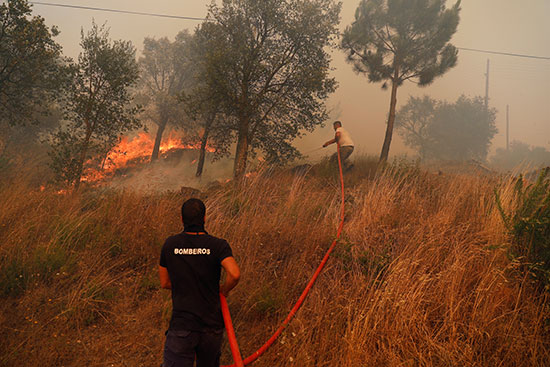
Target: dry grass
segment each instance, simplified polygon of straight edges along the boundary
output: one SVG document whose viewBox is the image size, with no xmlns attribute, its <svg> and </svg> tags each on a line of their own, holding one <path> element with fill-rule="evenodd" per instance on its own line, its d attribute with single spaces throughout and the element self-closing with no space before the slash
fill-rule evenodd
<svg viewBox="0 0 550 367">
<path fill-rule="evenodd" d="M 493 189 L 500 189 L 504 205 L 511 205 L 511 182 L 504 178 L 461 175 L 433 175 L 412 167 L 398 167 L 376 174 L 368 161 L 362 161 L 347 178 L 346 222 L 340 243 L 300 312 L 273 347 L 253 365 L 263 366 L 545 366 L 550 358 L 550 313 L 547 295 L 536 293 L 530 283 L 506 256 L 508 239 L 496 208 Z M 142 195 L 129 192 L 89 191 L 76 195 L 60 195 L 52 191 L 40 192 L 20 180 L 0 185 L 0 281 L 0 366 L 160 366 L 164 331 L 170 315 L 170 294 L 159 289 L 156 273 L 160 248 L 166 236 L 180 231 L 179 208 L 185 197 L 174 193 Z M 305 178 L 286 173 L 271 173 L 250 178 L 237 188 L 230 184 L 203 194 L 208 207 L 207 230 L 229 240 L 243 272 L 242 281 L 228 299 L 243 355 L 251 354 L 269 337 L 292 306 L 315 269 L 335 233 L 339 211 L 338 181 L 332 171 L 317 166 Z M 231 362 L 228 346 L 224 348 L 223 362 Z"/>
</svg>

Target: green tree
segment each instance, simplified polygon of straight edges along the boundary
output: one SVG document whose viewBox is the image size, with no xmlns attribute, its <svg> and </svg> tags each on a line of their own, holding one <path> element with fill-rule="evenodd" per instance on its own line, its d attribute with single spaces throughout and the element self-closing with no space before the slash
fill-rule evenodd
<svg viewBox="0 0 550 367">
<path fill-rule="evenodd" d="M 221 111 L 221 101 L 223 97 L 219 92 L 215 85 L 207 77 L 211 71 L 207 69 L 216 63 L 209 61 L 209 57 L 215 54 L 212 50 L 207 48 L 210 44 L 210 40 L 206 38 L 209 32 L 204 31 L 204 30 L 195 34 L 190 43 L 189 52 L 189 58 L 192 69 L 194 83 L 189 90 L 182 94 L 182 100 L 184 104 L 186 112 L 194 122 L 196 128 L 201 129 L 199 156 L 197 166 L 196 177 L 202 176 L 206 155 L 206 151 L 207 145 L 214 147 L 215 151 L 214 159 L 216 159 L 229 154 L 229 144 L 232 140 L 230 137 L 232 133 L 232 122 L 225 120 L 225 116 Z M 203 25 L 204 28 L 210 25 Z"/>
<path fill-rule="evenodd" d="M 428 97 L 419 98 L 411 97 L 405 106 L 400 109 L 396 117 L 396 128 L 403 137 L 407 146 L 417 150 L 422 159 L 465 160 L 472 159 L 486 161 L 489 147 L 492 139 L 497 132 L 495 124 L 496 110 L 486 108 L 481 97 L 470 98 L 463 96 L 459 97 L 455 103 L 434 100 Z"/>
<path fill-rule="evenodd" d="M 311 131 L 327 119 L 327 113 L 324 102 L 337 86 L 335 80 L 329 77 L 330 67 L 330 56 L 326 50 L 333 42 L 337 34 L 340 6 L 331 0 L 306 0 L 302 1 L 280 0 L 224 0 L 220 7 L 214 3 L 210 6 L 207 19 L 195 32 L 205 52 L 202 78 L 212 92 L 220 96 L 220 110 L 224 115 L 221 131 L 225 131 L 224 144 L 237 140 L 234 167 L 234 177 L 241 177 L 245 172 L 249 153 L 260 150 L 270 162 L 282 162 L 296 157 L 299 153 L 291 144 L 292 140 L 306 131 Z"/>
<path fill-rule="evenodd" d="M 218 97 L 216 94 L 212 95 L 210 90 L 203 84 L 199 81 L 190 93 L 182 97 L 187 112 L 191 119 L 195 122 L 196 126 L 202 129 L 202 133 L 200 137 L 200 147 L 196 173 L 196 177 L 202 176 L 206 155 L 206 149 L 208 144 L 214 142 L 217 154 L 215 158 L 228 153 L 227 145 L 223 143 L 230 140 L 224 135 L 223 122 L 223 117 L 220 113 Z M 222 144 L 215 144 L 220 141 Z"/>
<path fill-rule="evenodd" d="M 153 151 L 151 157 L 152 161 L 157 160 L 163 133 L 168 126 L 184 126 L 185 116 L 179 95 L 192 81 L 187 50 L 191 37 L 188 32 L 180 32 L 176 37 L 175 41 L 171 42 L 165 37 L 157 40 L 150 38 L 145 38 L 143 54 L 139 61 L 141 72 L 140 83 L 144 90 L 146 116 L 158 126 Z"/>
<path fill-rule="evenodd" d="M 40 112 L 47 112 L 54 96 L 60 85 L 60 77 L 59 73 L 62 62 L 61 55 L 61 48 L 53 39 L 59 33 L 56 27 L 47 28 L 43 18 L 38 16 L 31 16 L 31 8 L 26 0 L 9 0 L 0 4 L 0 124 L 7 125 L 18 125 L 28 122 L 37 122 L 41 116 Z"/>
<path fill-rule="evenodd" d="M 385 137 L 380 157 L 381 162 L 387 161 L 394 127 L 398 87 L 408 80 L 414 81 L 421 86 L 429 85 L 437 77 L 442 75 L 456 65 L 458 50 L 449 42 L 456 30 L 459 22 L 460 0 L 451 9 L 446 9 L 444 0 L 362 0 L 357 8 L 354 22 L 346 28 L 340 45 L 347 53 L 349 62 L 353 65 L 356 72 L 367 75 L 369 82 L 383 82 L 382 88 L 386 89 L 387 81 L 391 81 L 391 97 Z"/>
<path fill-rule="evenodd" d="M 91 29 L 87 34 L 81 33 L 81 43 L 82 51 L 78 58 L 78 63 L 69 65 L 72 82 L 67 86 L 64 108 L 65 118 L 68 122 L 66 127 L 57 131 L 52 137 L 52 166 L 60 178 L 78 189 L 84 170 L 99 156 L 106 154 L 116 142 L 122 133 L 142 126 L 136 116 L 141 108 L 132 105 L 132 97 L 129 90 L 137 82 L 139 75 L 139 68 L 135 58 L 135 50 L 131 43 L 126 41 L 111 41 L 106 26 L 98 27 L 94 22 Z"/>
<path fill-rule="evenodd" d="M 433 122 L 435 112 L 437 108 L 438 102 L 427 96 L 422 98 L 410 97 L 406 105 L 402 107 L 396 115 L 395 125 L 398 132 L 404 139 L 406 145 L 418 152 L 421 159 L 425 159 L 431 143 L 431 138 L 429 132 L 429 127 Z"/>
</svg>

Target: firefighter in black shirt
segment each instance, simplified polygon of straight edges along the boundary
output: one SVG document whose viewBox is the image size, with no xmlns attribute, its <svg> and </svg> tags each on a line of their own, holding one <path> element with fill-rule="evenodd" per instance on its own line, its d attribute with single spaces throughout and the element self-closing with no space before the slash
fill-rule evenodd
<svg viewBox="0 0 550 367">
<path fill-rule="evenodd" d="M 232 254 L 231 248 L 225 240 L 209 235 L 204 228 L 206 207 L 200 199 L 188 199 L 182 207 L 183 232 L 168 238 L 162 248 L 160 259 L 159 274 L 162 288 L 171 289 L 173 309 L 169 328 L 166 334 L 163 367 L 192 367 L 196 357 L 197 367 L 219 366 L 220 352 L 224 326 L 219 297 L 220 292 L 226 296 L 238 283 L 240 276 L 240 270 Z M 226 282 L 220 286 L 220 276 L 222 266 L 226 273 Z"/>
</svg>

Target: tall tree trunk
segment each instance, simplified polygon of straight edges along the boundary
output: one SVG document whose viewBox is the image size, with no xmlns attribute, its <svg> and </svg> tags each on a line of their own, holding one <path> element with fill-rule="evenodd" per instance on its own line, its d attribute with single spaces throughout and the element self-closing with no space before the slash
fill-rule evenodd
<svg viewBox="0 0 550 367">
<path fill-rule="evenodd" d="M 82 148 L 78 162 L 77 170 L 76 175 L 74 186 L 74 190 L 77 191 L 79 188 L 81 182 L 81 178 L 83 173 L 84 165 L 89 145 L 89 142 L 91 138 L 92 132 L 92 128 L 88 128 L 86 133 Z"/>
<path fill-rule="evenodd" d="M 153 162 L 157 160 L 159 155 L 160 146 L 162 138 L 163 133 L 167 125 L 167 119 L 165 118 L 161 118 L 160 123 L 158 126 L 157 132 L 151 157 L 151 162 Z"/>
<path fill-rule="evenodd" d="M 395 114 L 397 98 L 397 91 L 399 80 L 399 68 L 397 64 L 395 64 L 394 69 L 394 75 L 392 81 L 392 87 L 391 94 L 390 107 L 385 137 L 379 161 L 380 164 L 387 161 L 389 155 L 389 151 L 392 138 L 395 118 Z"/>
<path fill-rule="evenodd" d="M 249 142 L 248 132 L 249 126 L 249 122 L 248 117 L 244 117 L 240 119 L 239 125 L 238 138 L 235 158 L 234 165 L 234 178 L 239 179 L 245 174 L 247 162 L 247 158 Z"/>
<path fill-rule="evenodd" d="M 197 167 L 196 177 L 201 177 L 202 175 L 205 159 L 205 153 L 206 147 L 208 140 L 209 134 L 212 128 L 215 119 L 218 112 L 218 104 L 216 104 L 207 119 L 205 125 L 203 136 L 201 141 L 200 154 Z"/>
<path fill-rule="evenodd" d="M 210 127 L 211 123 L 209 123 L 205 125 L 205 129 L 202 137 L 200 149 L 200 153 L 197 166 L 196 177 L 201 177 L 202 175 L 205 159 L 205 151 L 208 139 L 208 136 L 210 131 Z"/>
</svg>

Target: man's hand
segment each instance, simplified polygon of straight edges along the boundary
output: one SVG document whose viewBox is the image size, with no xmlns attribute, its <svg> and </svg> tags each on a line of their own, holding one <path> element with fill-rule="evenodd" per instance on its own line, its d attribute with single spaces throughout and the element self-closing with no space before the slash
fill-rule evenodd
<svg viewBox="0 0 550 367">
<path fill-rule="evenodd" d="M 227 298 L 229 293 L 229 291 L 225 284 L 221 286 L 220 287 L 220 292 L 223 296 Z"/>
<path fill-rule="evenodd" d="M 339 138 L 339 133 L 337 133 L 335 138 L 328 141 L 323 144 L 323 148 L 328 146 L 332 144 L 337 142 L 337 138 Z"/>
<path fill-rule="evenodd" d="M 161 286 L 161 288 L 166 289 L 171 289 L 171 283 L 168 271 L 167 272 L 167 268 L 160 266 L 159 267 L 159 275 Z"/>
</svg>

